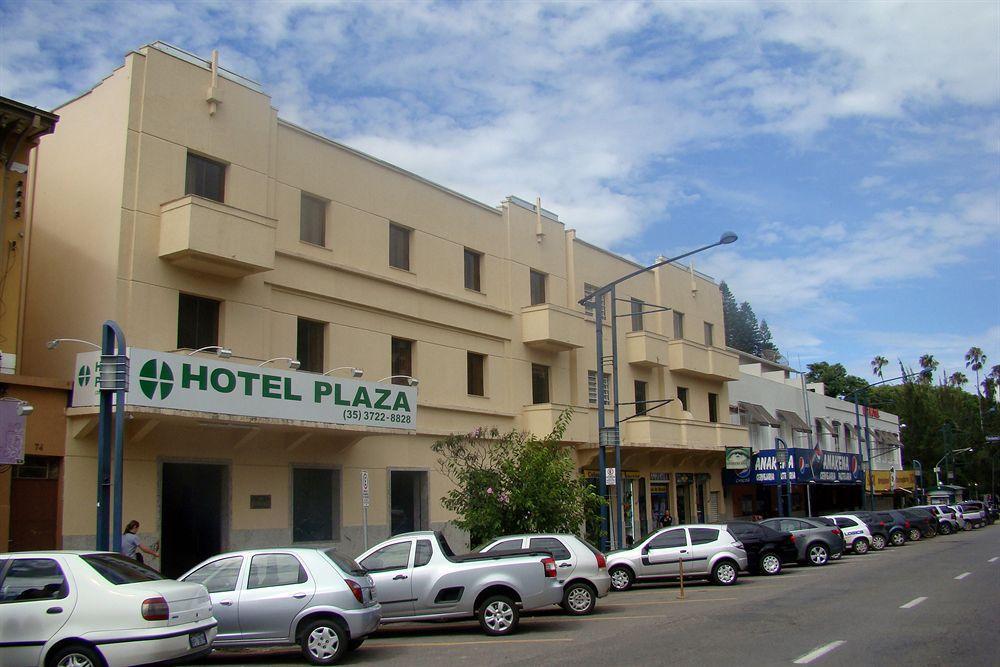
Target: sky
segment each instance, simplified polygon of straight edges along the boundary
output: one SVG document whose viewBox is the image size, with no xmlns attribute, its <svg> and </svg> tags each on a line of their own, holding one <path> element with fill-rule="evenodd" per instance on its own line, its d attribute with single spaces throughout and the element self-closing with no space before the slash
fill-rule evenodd
<svg viewBox="0 0 1000 667">
<path fill-rule="evenodd" d="M 218 48 L 222 67 L 261 82 L 281 117 L 494 206 L 510 195 L 541 202 L 582 238 L 646 264 L 712 242 L 725 230 L 736 231 L 741 240 L 694 257 L 695 268 L 725 282 L 768 323 L 779 348 L 796 368 L 820 360 L 843 363 L 853 373 L 872 379 L 869 361 L 877 354 L 915 367 L 921 354 L 933 354 L 947 374 L 966 370 L 963 355 L 974 344 L 987 352 L 987 369 L 1000 359 L 1000 2 L 627 3 L 435 2 L 221 2 L 65 3 L 0 1 L 0 95 L 50 110 L 101 82 L 131 50 L 159 39 L 206 58 Z"/>
</svg>

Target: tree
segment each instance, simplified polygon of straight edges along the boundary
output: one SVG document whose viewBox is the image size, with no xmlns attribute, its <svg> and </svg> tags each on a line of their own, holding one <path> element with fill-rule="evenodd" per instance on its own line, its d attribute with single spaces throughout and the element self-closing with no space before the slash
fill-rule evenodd
<svg viewBox="0 0 1000 667">
<path fill-rule="evenodd" d="M 582 525 L 594 522 L 599 511 L 602 501 L 585 481 L 576 476 L 573 452 L 560 443 L 572 415 L 568 409 L 559 418 L 553 431 L 543 439 L 517 430 L 503 433 L 495 429 L 476 429 L 473 433 L 449 436 L 434 443 L 431 450 L 440 455 L 438 462 L 442 471 L 455 485 L 442 499 L 442 505 L 459 515 L 454 524 L 470 533 L 471 544 L 477 545 L 500 535 L 544 532 L 577 533 Z"/>
<path fill-rule="evenodd" d="M 722 296 L 725 337 L 727 346 L 736 348 L 735 342 L 738 316 L 738 306 L 735 298 L 725 281 L 720 282 L 720 291 Z"/>
<path fill-rule="evenodd" d="M 824 386 L 824 393 L 828 396 L 848 396 L 868 386 L 868 384 L 864 379 L 847 373 L 846 367 L 839 363 L 832 364 L 823 361 L 814 363 L 808 365 L 808 372 L 806 378 L 808 382 L 822 382 Z"/>
<path fill-rule="evenodd" d="M 981 384 L 983 391 L 983 395 L 987 401 L 991 403 L 996 401 L 996 392 L 998 387 L 1000 387 L 1000 365 L 994 365 L 991 369 L 990 373 L 985 377 Z"/>
<path fill-rule="evenodd" d="M 960 387 L 968 383 L 968 379 L 966 375 L 962 372 L 956 371 L 949 376 L 948 381 L 948 385 L 954 387 Z"/>
<path fill-rule="evenodd" d="M 972 369 L 976 374 L 976 386 L 977 398 L 980 398 L 979 403 L 979 416 L 981 427 L 983 422 L 982 415 L 982 408 L 980 390 L 980 383 L 979 372 L 985 364 L 987 358 L 980 347 L 972 346 L 965 355 L 966 366 Z"/>
<path fill-rule="evenodd" d="M 766 320 L 762 319 L 760 323 L 758 341 L 760 351 L 758 355 L 771 359 L 776 359 L 779 354 L 778 347 L 774 344 L 770 330 Z"/>
<path fill-rule="evenodd" d="M 748 300 L 738 304 L 736 298 L 724 280 L 720 283 L 723 305 L 724 324 L 727 346 L 755 355 L 776 359 L 781 355 L 774 341 L 766 320 L 759 321 Z"/>
<path fill-rule="evenodd" d="M 918 362 L 921 368 L 919 375 L 920 381 L 925 384 L 931 384 L 934 371 L 938 368 L 939 364 L 931 354 L 924 354 L 919 358 Z"/>
<path fill-rule="evenodd" d="M 884 379 L 883 374 L 883 368 L 888 365 L 888 360 L 884 356 L 878 355 L 872 359 L 871 364 L 873 374 L 878 376 L 880 379 Z"/>
</svg>

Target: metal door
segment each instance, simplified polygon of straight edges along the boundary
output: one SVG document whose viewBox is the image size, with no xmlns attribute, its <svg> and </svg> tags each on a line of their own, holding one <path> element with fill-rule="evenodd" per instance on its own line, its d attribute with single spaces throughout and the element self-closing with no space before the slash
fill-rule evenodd
<svg viewBox="0 0 1000 667">
<path fill-rule="evenodd" d="M 362 560 L 359 564 L 367 570 L 374 581 L 378 600 L 382 607 L 382 616 L 388 618 L 413 615 L 415 609 L 412 588 L 413 563 L 412 554 L 413 539 L 394 542 L 378 549 Z"/>
<path fill-rule="evenodd" d="M 676 576 L 679 572 L 679 562 L 681 558 L 687 558 L 689 553 L 689 547 L 686 530 L 682 528 L 674 528 L 656 534 L 642 549 L 642 564 L 640 576 Z"/>
<path fill-rule="evenodd" d="M 77 593 L 75 585 L 65 577 L 63 567 L 53 558 L 10 558 L 5 565 L 0 565 L 3 575 L 0 585 L 0 601 L 3 611 L 0 615 L 0 640 L 2 664 L 17 667 L 39 664 L 40 654 L 45 644 L 68 620 L 76 603 Z"/>
<path fill-rule="evenodd" d="M 284 638 L 292 636 L 292 620 L 310 601 L 315 591 L 315 583 L 298 559 L 292 553 L 274 553 L 256 554 L 251 557 L 246 586 L 240 590 L 238 605 L 238 621 L 243 639 Z"/>
<path fill-rule="evenodd" d="M 184 581 L 204 584 L 209 592 L 212 604 L 212 613 L 218 622 L 216 642 L 222 642 L 240 639 L 240 627 L 237 603 L 240 589 L 245 587 L 246 575 L 241 576 L 245 559 L 241 556 L 230 556 L 210 562 L 192 572 L 183 579 Z"/>
<path fill-rule="evenodd" d="M 556 561 L 557 569 L 557 576 L 560 583 L 563 584 L 571 577 L 577 566 L 577 559 L 574 553 L 565 546 L 559 539 L 550 537 L 538 537 L 529 539 L 528 549 L 536 550 L 534 549 L 550 552 Z"/>
</svg>

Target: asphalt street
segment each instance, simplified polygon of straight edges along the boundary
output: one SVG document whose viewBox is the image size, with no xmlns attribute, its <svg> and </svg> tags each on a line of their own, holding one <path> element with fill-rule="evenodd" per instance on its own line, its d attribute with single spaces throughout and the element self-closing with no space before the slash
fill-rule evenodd
<svg viewBox="0 0 1000 667">
<path fill-rule="evenodd" d="M 996 666 L 1000 662 L 1000 524 L 974 531 L 938 537 L 861 556 L 848 555 L 823 567 L 789 567 L 778 577 L 743 577 L 736 586 L 725 588 L 693 582 L 685 586 L 686 599 L 679 599 L 677 583 L 646 585 L 601 599 L 593 616 L 572 618 L 561 615 L 558 610 L 523 617 L 520 632 L 509 638 L 490 639 L 482 635 L 476 623 L 392 625 L 382 629 L 341 662 L 346 665 L 478 664 L 493 665 L 733 665 L 814 664 L 827 666 L 868 664 Z M 305 664 L 299 653 L 290 649 L 216 653 L 198 665 L 272 665 Z"/>
</svg>

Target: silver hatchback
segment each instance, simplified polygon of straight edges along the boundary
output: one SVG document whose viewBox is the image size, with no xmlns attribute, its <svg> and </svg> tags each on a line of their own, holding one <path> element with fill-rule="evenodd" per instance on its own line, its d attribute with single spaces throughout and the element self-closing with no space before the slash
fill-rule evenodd
<svg viewBox="0 0 1000 667">
<path fill-rule="evenodd" d="M 372 580 L 356 562 L 331 550 L 296 548 L 280 548 L 230 552 L 208 559 L 180 577 L 181 581 L 201 583 L 208 589 L 218 627 L 213 648 L 263 646 L 299 644 L 305 658 L 312 664 L 329 665 L 340 659 L 346 651 L 358 648 L 368 635 L 377 629 L 381 618 L 381 607 L 377 601 Z"/>
<path fill-rule="evenodd" d="M 711 524 L 701 524 L 661 529 L 644 538 L 630 549 L 613 552 L 608 555 L 608 566 L 613 590 L 625 591 L 638 581 L 680 577 L 682 566 L 684 577 L 709 578 L 718 585 L 731 585 L 737 582 L 739 571 L 747 569 L 747 555 L 741 543 L 723 525 Z"/>
</svg>

